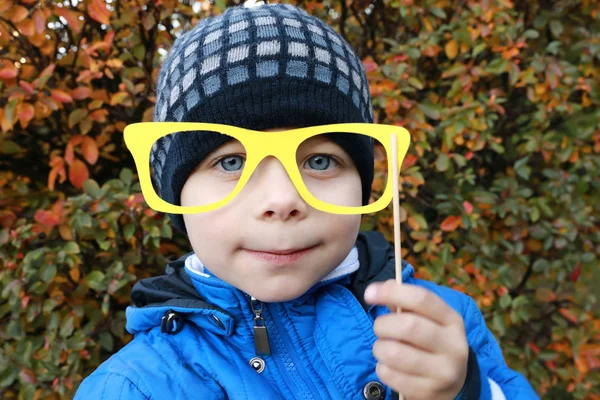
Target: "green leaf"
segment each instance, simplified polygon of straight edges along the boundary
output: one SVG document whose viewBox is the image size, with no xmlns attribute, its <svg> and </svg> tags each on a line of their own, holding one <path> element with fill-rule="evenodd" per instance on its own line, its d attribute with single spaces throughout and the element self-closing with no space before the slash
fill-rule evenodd
<svg viewBox="0 0 600 400">
<path fill-rule="evenodd" d="M 67 314 L 63 319 L 61 324 L 60 327 L 59 335 L 64 338 L 69 336 L 73 333 L 74 327 L 74 319 L 73 315 L 69 314 Z"/>
<path fill-rule="evenodd" d="M 408 80 L 409 84 L 415 88 L 419 90 L 423 89 L 424 87 L 422 82 L 417 78 L 413 76 L 410 76 Z"/>
<path fill-rule="evenodd" d="M 102 332 L 99 336 L 99 341 L 102 348 L 109 352 L 112 352 L 114 348 L 114 343 L 112 335 L 108 332 Z"/>
<path fill-rule="evenodd" d="M 539 33 L 537 30 L 533 29 L 528 29 L 523 33 L 523 37 L 524 37 L 527 39 L 536 39 L 539 37 Z"/>
<path fill-rule="evenodd" d="M 90 287 L 94 286 L 94 288 L 99 286 L 99 284 L 103 282 L 105 276 L 103 272 L 96 270 L 94 270 L 89 273 L 86 278 Z"/>
<path fill-rule="evenodd" d="M 472 56 L 475 57 L 479 54 L 486 49 L 486 43 L 480 43 L 474 47 L 472 52 Z"/>
<path fill-rule="evenodd" d="M 21 147 L 15 142 L 9 140 L 5 140 L 0 143 L 0 153 L 9 155 L 19 153 L 23 151 L 23 148 Z"/>
<path fill-rule="evenodd" d="M 132 181 L 132 176 L 133 176 L 132 172 L 129 168 L 125 168 L 121 171 L 120 176 L 120 180 L 124 182 L 127 187 L 128 187 L 131 185 Z"/>
<path fill-rule="evenodd" d="M 511 297 L 509 294 L 506 294 L 501 297 L 499 303 L 501 308 L 504 309 L 505 309 L 510 306 L 512 302 L 512 298 Z"/>
<path fill-rule="evenodd" d="M 406 54 L 409 58 L 413 59 L 417 59 L 421 57 L 421 53 L 418 49 L 414 47 L 411 47 L 406 50 Z"/>
<path fill-rule="evenodd" d="M 428 117 L 435 120 L 439 120 L 440 116 L 439 107 L 431 104 L 419 103 L 418 108 Z"/>
<path fill-rule="evenodd" d="M 71 129 L 86 117 L 88 116 L 88 111 L 85 109 L 77 109 L 72 111 L 69 115 L 68 120 L 68 125 L 69 129 Z"/>
<path fill-rule="evenodd" d="M 146 53 L 146 48 L 144 44 L 142 43 L 141 43 L 133 47 L 133 53 L 134 57 L 141 61 L 143 61 L 145 57 Z"/>
<path fill-rule="evenodd" d="M 82 185 L 85 192 L 89 194 L 95 199 L 99 199 L 102 195 L 102 192 L 98 184 L 95 180 L 91 179 L 87 179 Z"/>
<path fill-rule="evenodd" d="M 485 69 L 485 71 L 489 73 L 497 74 L 497 75 L 508 71 L 508 67 L 509 61 L 505 59 L 501 58 L 495 58 Z"/>
<path fill-rule="evenodd" d="M 444 153 L 440 153 L 435 163 L 437 171 L 443 172 L 447 170 L 449 165 L 449 158 L 448 154 Z"/>
<path fill-rule="evenodd" d="M 52 281 L 56 275 L 57 271 L 57 269 L 56 265 L 52 264 L 46 264 L 41 267 L 40 272 L 40 279 L 45 282 L 48 283 L 52 282 Z"/>
<path fill-rule="evenodd" d="M 129 241 L 133 235 L 135 231 L 135 224 L 133 223 L 128 223 L 123 229 L 123 234 L 126 241 Z"/>
<path fill-rule="evenodd" d="M 555 38 L 559 39 L 561 34 L 563 31 L 563 27 L 560 21 L 558 20 L 552 20 L 550 23 L 550 29 Z"/>
<path fill-rule="evenodd" d="M 70 241 L 63 247 L 63 251 L 67 254 L 78 254 L 80 253 L 80 249 L 79 246 L 76 242 Z"/>
</svg>

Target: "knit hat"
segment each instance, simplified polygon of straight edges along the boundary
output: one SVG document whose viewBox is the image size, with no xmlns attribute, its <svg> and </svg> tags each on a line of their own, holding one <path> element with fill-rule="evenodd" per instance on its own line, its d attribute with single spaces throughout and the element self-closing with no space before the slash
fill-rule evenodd
<svg viewBox="0 0 600 400">
<path fill-rule="evenodd" d="M 362 63 L 349 44 L 327 24 L 297 7 L 286 4 L 263 4 L 251 7 L 239 6 L 227 8 L 223 14 L 202 20 L 194 27 L 177 38 L 159 73 L 154 121 L 193 122 L 219 123 L 257 130 L 284 127 L 301 127 L 337 123 L 360 122 L 373 123 L 373 112 L 366 75 Z M 226 136 L 211 132 L 187 131 L 166 136 L 157 141 L 152 148 L 150 158 L 153 181 L 160 197 L 169 203 L 179 205 L 181 190 L 190 174 L 205 157 L 227 140 Z M 373 141 L 368 136 L 354 135 L 332 135 L 332 140 L 342 147 L 352 158 L 360 174 L 363 192 L 363 204 L 368 204 L 373 176 Z M 187 234 L 182 214 L 168 214 L 176 228 Z"/>
</svg>

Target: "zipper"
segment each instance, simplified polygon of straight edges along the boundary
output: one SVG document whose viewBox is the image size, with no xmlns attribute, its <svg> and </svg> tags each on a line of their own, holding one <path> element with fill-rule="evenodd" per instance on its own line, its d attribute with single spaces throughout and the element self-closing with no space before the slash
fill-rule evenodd
<svg viewBox="0 0 600 400">
<path fill-rule="evenodd" d="M 254 298 L 255 297 L 250 296 L 250 302 L 251 308 L 254 314 L 254 325 L 253 329 L 254 333 L 255 351 L 257 356 L 267 356 L 271 355 L 270 347 L 267 329 L 264 318 L 262 317 L 263 307 L 263 303 Z"/>
<path fill-rule="evenodd" d="M 320 396 L 314 394 L 319 393 L 308 377 L 300 371 L 301 365 L 300 361 L 294 351 L 290 352 L 287 348 L 291 345 L 288 338 L 285 334 L 280 336 L 280 341 L 276 342 L 278 350 L 278 356 L 276 361 L 274 358 L 275 364 L 287 371 L 280 375 L 291 393 L 296 392 L 291 388 L 296 387 L 302 394 L 302 398 L 311 399 L 320 398 Z M 264 303 L 247 294 L 246 295 L 249 299 L 251 309 L 254 315 L 254 329 L 255 351 L 257 356 L 272 356 L 269 340 L 267 325 L 269 325 L 273 332 L 277 333 L 278 328 L 273 318 L 269 319 L 268 324 L 266 320 L 267 314 L 263 318 Z M 291 361 L 295 372 L 289 369 L 289 361 Z M 300 376 L 294 378 L 295 373 Z M 294 385 L 291 381 L 295 381 Z"/>
</svg>

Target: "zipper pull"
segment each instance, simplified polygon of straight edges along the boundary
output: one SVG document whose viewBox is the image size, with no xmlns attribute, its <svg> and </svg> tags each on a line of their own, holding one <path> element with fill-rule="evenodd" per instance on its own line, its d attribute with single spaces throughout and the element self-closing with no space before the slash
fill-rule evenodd
<svg viewBox="0 0 600 400">
<path fill-rule="evenodd" d="M 263 308 L 263 304 L 259 301 L 252 297 L 251 298 L 251 305 L 254 315 L 255 313 L 254 322 L 254 331 L 255 349 L 256 355 L 267 356 L 271 354 L 268 335 L 267 330 L 264 319 L 262 316 Z"/>
</svg>

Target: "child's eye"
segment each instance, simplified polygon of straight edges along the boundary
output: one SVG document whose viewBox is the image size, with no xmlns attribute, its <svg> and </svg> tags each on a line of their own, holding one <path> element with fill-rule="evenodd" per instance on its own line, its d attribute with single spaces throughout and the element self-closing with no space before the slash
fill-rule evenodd
<svg viewBox="0 0 600 400">
<path fill-rule="evenodd" d="M 245 162 L 245 157 L 241 155 L 233 155 L 229 154 L 217 158 L 210 163 L 210 168 L 214 170 L 218 175 L 229 176 L 236 176 L 240 174 L 243 169 Z"/>
<path fill-rule="evenodd" d="M 225 170 L 229 172 L 232 172 L 241 170 L 244 164 L 244 158 L 240 156 L 227 156 L 229 157 L 222 158 L 219 163 L 220 166 Z"/>
<path fill-rule="evenodd" d="M 305 168 L 307 167 L 313 170 L 318 171 L 325 171 L 331 167 L 335 167 L 339 165 L 336 160 L 332 156 L 321 154 L 312 156 L 307 160 L 305 164 Z"/>
</svg>

